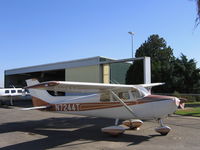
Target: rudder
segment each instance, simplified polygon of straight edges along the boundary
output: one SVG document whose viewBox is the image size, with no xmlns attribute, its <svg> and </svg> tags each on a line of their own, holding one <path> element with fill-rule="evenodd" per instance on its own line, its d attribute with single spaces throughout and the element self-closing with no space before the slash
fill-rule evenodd
<svg viewBox="0 0 200 150">
<path fill-rule="evenodd" d="M 28 90 L 29 90 L 31 97 L 32 95 L 32 100 L 33 106 L 40 106 L 47 105 L 51 103 L 52 103 L 53 99 L 53 98 L 46 90 L 42 90 L 34 89 L 29 88 Z M 28 79 L 27 81 L 26 79 L 27 86 L 31 86 L 41 83 L 36 79 Z"/>
</svg>

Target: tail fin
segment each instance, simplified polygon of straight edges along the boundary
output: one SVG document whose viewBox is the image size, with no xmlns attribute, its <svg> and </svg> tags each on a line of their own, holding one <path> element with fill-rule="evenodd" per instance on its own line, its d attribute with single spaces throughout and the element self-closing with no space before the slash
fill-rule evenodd
<svg viewBox="0 0 200 150">
<path fill-rule="evenodd" d="M 53 95 L 52 97 L 46 90 L 30 89 L 29 90 L 30 94 L 32 97 L 33 106 L 42 106 L 47 105 L 51 103 L 52 103 L 53 99 Z M 39 84 L 39 81 L 36 79 L 28 79 L 27 81 L 26 79 L 27 86 L 31 86 L 37 84 Z"/>
</svg>

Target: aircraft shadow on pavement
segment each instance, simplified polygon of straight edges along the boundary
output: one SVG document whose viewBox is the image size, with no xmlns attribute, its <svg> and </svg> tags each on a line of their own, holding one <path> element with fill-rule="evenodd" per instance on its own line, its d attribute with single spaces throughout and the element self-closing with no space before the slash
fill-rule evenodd
<svg viewBox="0 0 200 150">
<path fill-rule="evenodd" d="M 127 146 L 136 145 L 149 140 L 154 137 L 160 135 L 153 135 L 149 136 L 124 134 L 117 137 L 112 137 L 101 132 L 101 128 L 108 126 L 113 125 L 114 121 L 115 120 L 98 118 L 86 117 L 75 117 L 71 118 L 51 118 L 40 120 L 35 121 L 31 121 L 17 122 L 7 123 L 0 125 L 0 134 L 3 133 L 14 132 L 18 131 L 28 133 L 32 136 L 36 134 L 47 136 L 45 138 L 28 141 L 21 143 L 11 145 L 1 148 L 1 150 L 5 150 L 12 149 L 16 150 L 27 149 L 31 150 L 34 149 L 40 150 L 52 148 L 56 147 L 60 147 L 74 146 L 71 142 L 78 141 L 79 144 L 83 144 L 92 143 L 100 141 L 124 142 L 127 142 Z M 85 142 L 82 140 L 86 140 Z"/>
</svg>

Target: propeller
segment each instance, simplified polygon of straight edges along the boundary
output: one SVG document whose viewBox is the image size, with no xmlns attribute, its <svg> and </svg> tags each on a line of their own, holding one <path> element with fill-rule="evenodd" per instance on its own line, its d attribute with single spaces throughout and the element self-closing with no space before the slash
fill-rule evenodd
<svg viewBox="0 0 200 150">
<path fill-rule="evenodd" d="M 179 98 L 180 102 L 179 103 L 180 108 L 183 109 L 184 109 L 185 105 L 185 104 L 188 100 L 184 98 Z"/>
<path fill-rule="evenodd" d="M 185 104 L 188 100 L 184 98 L 176 98 L 175 96 L 175 100 L 176 106 L 182 108 L 180 109 L 184 109 Z"/>
</svg>

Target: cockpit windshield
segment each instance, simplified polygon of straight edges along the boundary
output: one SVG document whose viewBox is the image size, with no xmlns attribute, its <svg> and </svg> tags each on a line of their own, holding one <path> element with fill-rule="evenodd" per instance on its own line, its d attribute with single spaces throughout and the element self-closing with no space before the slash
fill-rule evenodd
<svg viewBox="0 0 200 150">
<path fill-rule="evenodd" d="M 143 97 L 149 95 L 150 93 L 150 91 L 149 91 L 145 88 L 141 86 L 137 86 L 138 89 L 142 96 L 143 94 Z"/>
<path fill-rule="evenodd" d="M 142 87 L 138 86 L 137 89 L 135 89 L 131 90 L 131 93 L 134 101 L 135 100 L 140 99 L 148 95 L 149 95 L 149 91 L 146 89 Z"/>
</svg>

